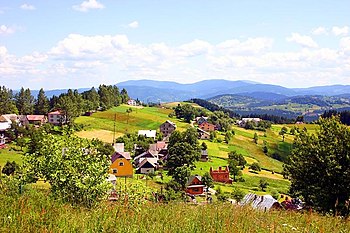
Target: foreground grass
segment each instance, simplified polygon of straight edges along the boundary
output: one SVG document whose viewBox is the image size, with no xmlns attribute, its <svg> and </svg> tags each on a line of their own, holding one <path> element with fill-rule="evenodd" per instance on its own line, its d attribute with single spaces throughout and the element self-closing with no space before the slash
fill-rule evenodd
<svg viewBox="0 0 350 233">
<path fill-rule="evenodd" d="M 126 201 L 121 204 L 104 202 L 92 209 L 71 206 L 50 198 L 47 192 L 33 190 L 22 195 L 13 197 L 1 194 L 0 199 L 2 206 L 0 210 L 0 232 L 345 232 L 350 232 L 350 222 L 335 217 L 323 216 L 313 213 L 299 213 L 284 211 L 274 211 L 268 212 L 256 211 L 248 207 L 244 208 L 227 203 L 195 206 L 184 203 L 158 204 L 149 202 L 139 206 L 132 206 Z"/>
<path fill-rule="evenodd" d="M 0 149 L 0 167 L 3 168 L 7 161 L 11 161 L 10 162 L 14 161 L 18 164 L 22 164 L 22 153 L 21 151 L 17 151 L 12 148 L 12 146 L 8 145 L 8 147 L 4 149 Z"/>
</svg>

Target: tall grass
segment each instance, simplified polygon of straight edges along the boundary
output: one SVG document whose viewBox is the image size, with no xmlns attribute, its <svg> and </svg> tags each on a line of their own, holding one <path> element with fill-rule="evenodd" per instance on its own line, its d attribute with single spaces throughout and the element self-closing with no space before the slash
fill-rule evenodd
<svg viewBox="0 0 350 233">
<path fill-rule="evenodd" d="M 48 191 L 29 190 L 22 195 L 10 195 L 0 194 L 0 232 L 275 232 L 350 232 L 350 221 L 328 216 L 323 216 L 313 213 L 299 213 L 283 211 L 272 211 L 268 212 L 256 211 L 248 207 L 240 207 L 226 203 L 194 206 L 186 203 L 178 203 L 162 204 L 149 202 L 136 208 L 130 205 L 127 200 L 115 203 L 105 202 L 91 209 L 72 206 L 50 198 Z"/>
</svg>

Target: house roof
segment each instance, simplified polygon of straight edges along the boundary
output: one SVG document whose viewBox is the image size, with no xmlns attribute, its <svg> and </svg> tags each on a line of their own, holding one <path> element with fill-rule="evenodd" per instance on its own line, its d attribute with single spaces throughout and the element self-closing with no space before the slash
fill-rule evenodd
<svg viewBox="0 0 350 233">
<path fill-rule="evenodd" d="M 16 114 L 3 114 L 2 116 L 9 122 L 11 123 L 13 121 L 18 121 L 18 118 Z"/>
<path fill-rule="evenodd" d="M 62 111 L 58 110 L 48 113 L 48 115 L 61 115 L 64 113 Z"/>
<path fill-rule="evenodd" d="M 151 152 L 151 151 L 147 151 L 135 157 L 134 160 L 135 161 L 139 160 L 141 158 L 148 158 L 146 157 L 151 158 L 149 157 L 154 158 L 158 157 Z"/>
<path fill-rule="evenodd" d="M 196 176 L 190 176 L 189 179 L 186 184 L 186 187 L 190 186 L 192 183 L 196 178 L 200 181 L 202 181 L 202 177 L 198 175 L 194 175 Z"/>
<path fill-rule="evenodd" d="M 5 123 L 6 122 L 7 124 L 8 120 L 2 115 L 0 115 L 0 122 L 4 122 Z"/>
<path fill-rule="evenodd" d="M 29 121 L 41 121 L 45 119 L 45 115 L 27 115 L 28 122 Z"/>
<path fill-rule="evenodd" d="M 176 124 L 173 122 L 169 120 L 166 120 L 166 122 L 172 125 L 176 128 Z"/>
<path fill-rule="evenodd" d="M 148 158 L 144 158 L 139 164 L 137 168 L 138 169 L 139 169 L 146 165 L 147 163 L 154 167 L 156 167 L 156 164 L 152 160 Z"/>
<path fill-rule="evenodd" d="M 127 160 L 131 160 L 130 152 L 116 152 L 112 155 L 111 160 L 112 164 L 116 159 L 121 158 L 121 157 L 127 159 Z"/>
<path fill-rule="evenodd" d="M 148 138 L 155 138 L 156 136 L 156 130 L 139 130 L 138 133 L 138 135 L 143 135 Z"/>
<path fill-rule="evenodd" d="M 268 210 L 274 205 L 280 205 L 279 202 L 270 195 L 268 195 L 260 196 L 255 194 L 249 193 L 244 197 L 240 203 L 240 205 L 251 205 L 253 208 L 263 210 Z"/>
</svg>

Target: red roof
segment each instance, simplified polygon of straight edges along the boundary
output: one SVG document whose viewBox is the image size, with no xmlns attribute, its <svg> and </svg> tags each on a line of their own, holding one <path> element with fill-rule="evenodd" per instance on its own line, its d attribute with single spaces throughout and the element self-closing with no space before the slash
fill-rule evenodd
<svg viewBox="0 0 350 233">
<path fill-rule="evenodd" d="M 63 114 L 60 110 L 56 110 L 56 111 L 48 113 L 48 115 L 62 115 Z"/>
<path fill-rule="evenodd" d="M 28 122 L 29 121 L 41 121 L 45 119 L 45 116 L 43 115 L 27 115 Z"/>
</svg>

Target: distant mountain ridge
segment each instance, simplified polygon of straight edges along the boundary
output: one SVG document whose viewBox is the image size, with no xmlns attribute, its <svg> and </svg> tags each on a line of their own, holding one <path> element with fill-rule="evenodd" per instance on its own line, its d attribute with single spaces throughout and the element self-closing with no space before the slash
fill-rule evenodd
<svg viewBox="0 0 350 233">
<path fill-rule="evenodd" d="M 115 84 L 121 89 L 124 88 L 128 91 L 130 98 L 138 99 L 144 102 L 161 102 L 182 101 L 194 98 L 208 99 L 216 96 L 233 94 L 247 97 L 251 97 L 263 101 L 278 101 L 283 100 L 289 97 L 298 96 L 312 96 L 316 95 L 327 96 L 337 96 L 341 98 L 350 98 L 350 85 L 341 85 L 319 86 L 304 88 L 288 88 L 277 85 L 259 83 L 246 80 L 241 80 L 233 81 L 221 79 L 211 79 L 188 84 L 183 84 L 170 81 L 159 81 L 143 79 L 144 80 L 131 80 Z M 50 97 L 54 95 L 58 96 L 62 93 L 67 92 L 67 89 L 61 89 L 59 90 L 45 90 L 46 95 Z M 79 88 L 78 90 L 80 93 L 91 88 Z M 39 90 L 33 90 L 32 93 L 35 97 Z"/>
</svg>

